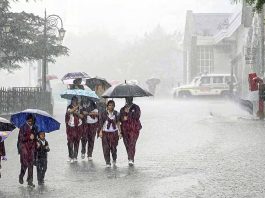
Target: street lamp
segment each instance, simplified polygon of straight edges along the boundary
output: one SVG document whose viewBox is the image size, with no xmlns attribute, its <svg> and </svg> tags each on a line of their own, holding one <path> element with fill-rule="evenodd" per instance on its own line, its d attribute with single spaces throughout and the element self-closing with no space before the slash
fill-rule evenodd
<svg viewBox="0 0 265 198">
<path fill-rule="evenodd" d="M 10 23 L 9 25 L 8 23 L 4 25 L 2 29 L 3 29 L 3 33 L 9 33 L 11 28 Z"/>
<path fill-rule="evenodd" d="M 58 36 L 60 41 L 62 41 L 65 35 L 65 30 L 63 27 L 63 22 L 60 16 L 56 15 L 51 15 L 47 16 L 46 11 L 45 9 L 44 27 L 44 51 L 42 63 L 42 87 L 45 92 L 46 90 L 46 84 L 47 66 L 47 26 L 51 27 L 49 28 L 53 28 L 57 29 L 59 36 Z M 60 27 L 58 27 L 58 23 L 60 22 Z"/>
</svg>

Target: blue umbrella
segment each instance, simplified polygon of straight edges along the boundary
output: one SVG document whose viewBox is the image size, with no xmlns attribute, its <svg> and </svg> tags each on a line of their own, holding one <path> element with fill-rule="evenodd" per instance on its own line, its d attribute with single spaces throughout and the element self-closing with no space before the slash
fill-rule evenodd
<svg viewBox="0 0 265 198">
<path fill-rule="evenodd" d="M 61 94 L 61 98 L 62 98 L 70 100 L 75 96 L 80 97 L 86 97 L 91 100 L 95 102 L 99 100 L 99 98 L 94 91 L 84 90 L 78 89 L 75 89 L 71 90 L 66 90 Z"/>
<path fill-rule="evenodd" d="M 51 115 L 44 111 L 36 109 L 28 109 L 23 111 L 12 115 L 11 117 L 11 121 L 16 127 L 20 128 L 25 124 L 27 116 L 30 114 L 32 114 L 35 118 L 35 124 L 37 127 L 39 132 L 40 131 L 48 133 L 60 129 L 60 123 L 51 116 Z"/>
</svg>

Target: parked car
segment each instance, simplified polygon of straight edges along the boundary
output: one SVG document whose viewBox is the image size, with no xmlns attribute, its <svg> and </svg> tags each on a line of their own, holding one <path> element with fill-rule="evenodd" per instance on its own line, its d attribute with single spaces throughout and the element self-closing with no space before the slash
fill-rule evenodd
<svg viewBox="0 0 265 198">
<path fill-rule="evenodd" d="M 181 86 L 174 88 L 173 89 L 173 94 L 174 98 L 180 97 L 181 98 L 195 96 L 221 96 L 226 97 L 230 95 L 231 74 L 208 74 L 206 75 L 198 76 L 194 78 L 190 84 Z M 237 89 L 237 80 L 235 76 L 233 76 L 233 92 L 235 93 Z"/>
</svg>

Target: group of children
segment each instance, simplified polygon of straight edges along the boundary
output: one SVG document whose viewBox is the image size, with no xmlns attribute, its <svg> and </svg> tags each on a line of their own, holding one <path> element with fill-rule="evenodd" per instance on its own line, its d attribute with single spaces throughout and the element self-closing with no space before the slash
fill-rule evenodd
<svg viewBox="0 0 265 198">
<path fill-rule="evenodd" d="M 72 163 L 77 161 L 79 146 L 81 141 L 81 158 L 84 159 L 86 154 L 89 161 L 92 160 L 93 149 L 96 135 L 102 139 L 102 145 L 104 157 L 106 163 L 106 167 L 111 167 L 111 155 L 113 165 L 116 165 L 117 155 L 117 148 L 119 139 L 122 138 L 128 155 L 128 162 L 130 166 L 134 166 L 134 161 L 136 142 L 138 138 L 141 127 L 140 118 L 141 112 L 139 106 L 133 103 L 133 97 L 126 98 L 126 104 L 119 112 L 115 110 L 115 103 L 112 99 L 108 101 L 105 108 L 99 108 L 99 106 L 103 104 L 97 104 L 85 98 L 79 103 L 78 98 L 74 96 L 71 101 L 71 103 L 67 108 L 65 116 L 67 141 L 69 160 Z M 49 145 L 45 137 L 45 132 L 39 131 L 37 126 L 35 124 L 35 117 L 31 114 L 29 114 L 26 119 L 24 125 L 20 128 L 18 136 L 17 146 L 20 157 L 21 168 L 19 176 L 19 183 L 24 184 L 24 176 L 27 170 L 28 172 L 27 182 L 30 187 L 36 187 L 33 183 L 33 167 L 36 166 L 38 183 L 40 185 L 44 184 L 44 179 L 47 168 L 47 154 L 50 150 Z M 6 156 L 4 144 L 0 135 L 0 170 L 1 168 L 1 159 L 6 160 Z"/>
<path fill-rule="evenodd" d="M 29 186 L 34 187 L 33 180 L 33 166 L 35 165 L 37 168 L 37 174 L 38 184 L 40 185 L 44 184 L 44 179 L 47 168 L 47 154 L 50 150 L 49 145 L 45 137 L 45 132 L 39 131 L 35 123 L 35 119 L 33 115 L 29 114 L 26 119 L 26 122 L 19 130 L 17 146 L 20 157 L 21 168 L 19 178 L 19 183 L 22 184 L 25 182 L 23 180 L 26 170 L 28 171 L 28 175 L 27 180 Z"/>
<path fill-rule="evenodd" d="M 35 117 L 30 113 L 26 118 L 25 122 L 19 131 L 17 145 L 18 153 L 20 156 L 20 161 L 21 167 L 19 177 L 19 183 L 22 184 L 24 183 L 24 176 L 27 170 L 28 174 L 27 181 L 29 187 L 36 187 L 33 183 L 33 169 L 34 165 L 36 166 L 38 183 L 40 185 L 44 184 L 44 179 L 47 168 L 47 153 L 50 151 L 48 142 L 45 138 L 45 132 L 39 131 L 35 123 Z M 1 168 L 1 160 L 7 160 L 6 155 L 4 141 L 2 141 L 2 137 L 0 135 L 0 170 Z M 0 175 L 1 178 L 1 172 Z"/>
<path fill-rule="evenodd" d="M 128 156 L 128 162 L 130 166 L 134 166 L 134 159 L 136 143 L 138 138 L 141 127 L 140 118 L 141 112 L 139 106 L 133 103 L 133 98 L 131 97 L 126 98 L 126 104 L 119 112 L 115 110 L 115 103 L 113 100 L 109 100 L 103 110 L 99 111 L 95 103 L 87 99 L 82 99 L 79 104 L 78 98 L 74 96 L 71 101 L 71 103 L 67 108 L 65 117 L 67 140 L 69 159 L 71 163 L 77 161 L 79 145 L 81 140 L 81 158 L 84 159 L 86 151 L 86 143 L 87 145 L 87 156 L 88 160 L 92 160 L 92 156 L 96 134 L 102 139 L 102 147 L 105 161 L 107 167 L 111 167 L 111 155 L 113 165 L 116 165 L 117 155 L 117 148 L 119 139 L 123 138 L 123 140 Z"/>
</svg>

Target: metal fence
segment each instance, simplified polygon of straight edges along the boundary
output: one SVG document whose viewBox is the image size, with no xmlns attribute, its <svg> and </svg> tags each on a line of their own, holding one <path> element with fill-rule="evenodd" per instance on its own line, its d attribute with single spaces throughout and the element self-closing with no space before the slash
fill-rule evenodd
<svg viewBox="0 0 265 198">
<path fill-rule="evenodd" d="M 51 92 L 46 92 L 41 89 L 42 88 L 36 87 L 15 87 L 11 88 L 0 88 L 0 114 L 4 115 L 13 113 L 27 109 L 38 109 L 46 111 L 50 113 L 51 114 L 53 114 L 53 108 L 52 101 Z"/>
</svg>

